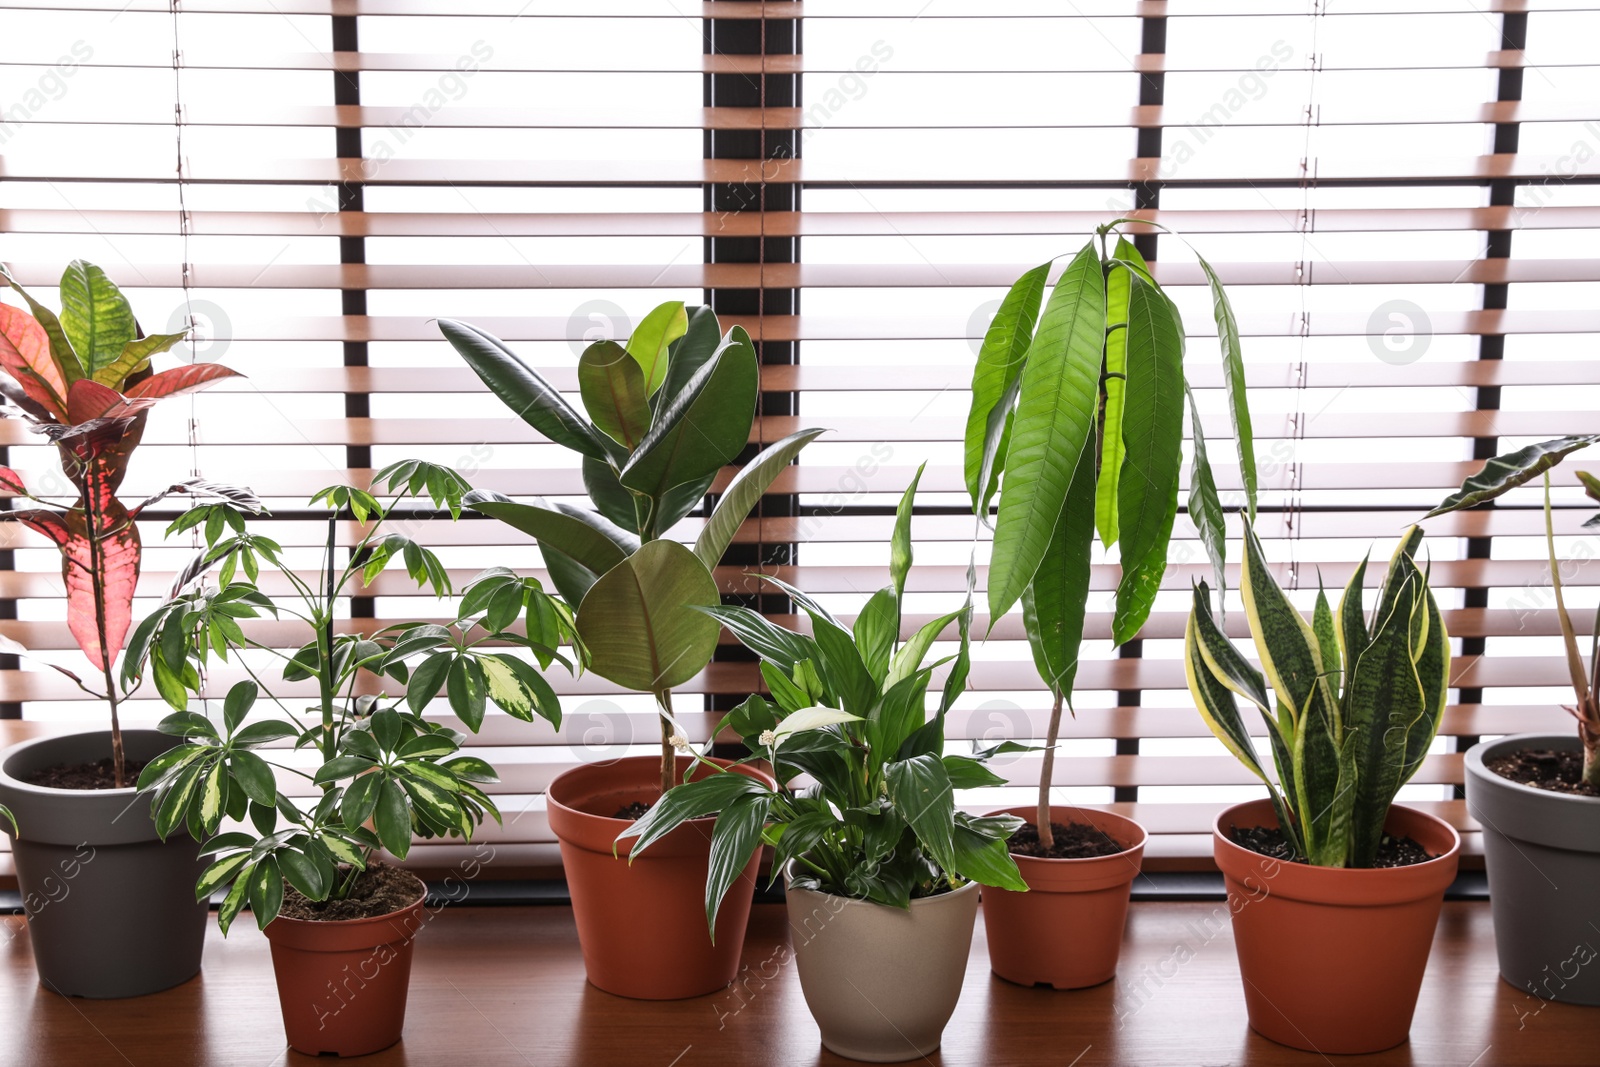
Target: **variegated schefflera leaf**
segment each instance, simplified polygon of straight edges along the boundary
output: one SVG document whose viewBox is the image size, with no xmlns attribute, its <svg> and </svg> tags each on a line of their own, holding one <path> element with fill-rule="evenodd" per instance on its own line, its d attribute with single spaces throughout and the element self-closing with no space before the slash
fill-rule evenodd
<svg viewBox="0 0 1600 1067">
<path fill-rule="evenodd" d="M 1247 525 L 1240 591 L 1261 669 L 1257 670 L 1225 636 L 1212 618 L 1210 589 L 1198 583 L 1187 630 L 1185 666 L 1190 690 L 1207 725 L 1223 744 L 1267 785 L 1283 831 L 1300 858 L 1318 866 L 1371 867 L 1382 840 L 1385 820 L 1396 793 L 1416 772 L 1436 734 L 1447 697 L 1450 656 L 1449 635 L 1416 554 L 1423 535 L 1415 526 L 1405 532 L 1392 558 L 1371 620 L 1364 614 L 1362 584 L 1367 564 L 1359 565 L 1336 610 L 1320 589 L 1309 623 L 1274 579 L 1258 538 Z M 1267 776 L 1235 701 L 1241 695 L 1256 705 L 1265 719 L 1277 779 Z"/>
</svg>

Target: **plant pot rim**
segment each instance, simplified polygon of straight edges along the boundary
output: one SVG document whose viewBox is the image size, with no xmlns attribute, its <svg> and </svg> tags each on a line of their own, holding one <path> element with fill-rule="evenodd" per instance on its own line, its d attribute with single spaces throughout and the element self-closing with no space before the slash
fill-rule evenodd
<svg viewBox="0 0 1600 1067">
<path fill-rule="evenodd" d="M 109 727 L 47 734 L 18 742 L 5 748 L 0 754 L 0 781 L 6 788 L 17 792 L 42 798 L 55 798 L 81 795 L 85 796 L 133 799 L 139 792 L 136 785 L 103 789 L 71 789 L 36 785 L 11 775 L 6 766 L 16 757 L 33 749 L 86 737 L 104 735 L 109 743 L 111 732 Z M 174 746 L 181 741 L 151 728 L 127 728 L 121 731 L 125 739 L 132 735 L 154 735 L 170 739 Z"/>
<path fill-rule="evenodd" d="M 1238 814 L 1244 808 L 1261 808 L 1269 821 L 1255 825 L 1277 825 L 1277 819 L 1269 797 L 1230 805 L 1219 812 L 1213 823 L 1214 854 L 1221 867 L 1225 856 L 1230 857 L 1241 868 L 1246 864 L 1275 864 L 1297 881 L 1316 881 L 1323 885 L 1337 885 L 1352 889 L 1376 889 L 1385 882 L 1396 888 L 1404 881 L 1423 883 L 1439 880 L 1442 888 L 1453 880 L 1458 865 L 1461 842 L 1460 834 L 1453 826 L 1434 815 L 1402 803 L 1391 803 L 1385 826 L 1396 813 L 1435 824 L 1449 835 L 1450 847 L 1427 861 L 1399 867 L 1377 868 L 1353 868 L 1327 867 L 1269 857 L 1238 845 L 1223 830 L 1226 821 L 1242 822 Z"/>
<path fill-rule="evenodd" d="M 890 905 L 815 889 L 803 888 L 794 888 L 789 885 L 793 875 L 795 861 L 791 860 L 786 865 L 784 870 L 785 892 L 804 892 L 834 900 L 840 900 L 847 904 L 886 909 L 895 912 L 904 910 Z M 953 899 L 965 894 L 978 891 L 981 883 L 970 880 L 963 885 L 955 889 L 929 896 L 911 899 L 908 904 L 911 909 Z"/>
<path fill-rule="evenodd" d="M 1149 833 L 1137 820 L 1093 806 L 1069 805 L 1051 805 L 1052 817 L 1055 811 L 1066 811 L 1080 813 L 1091 813 L 1094 818 L 1103 818 L 1136 831 L 1137 839 L 1117 853 L 1090 857 L 1056 857 L 1036 856 L 1007 852 L 1016 860 L 1025 860 L 1041 864 L 1068 866 L 1075 865 L 1079 866 L 1129 859 L 1135 853 L 1141 853 L 1148 842 Z M 1036 815 L 1036 808 L 1010 807 L 987 812 L 986 816 L 1010 814 L 1032 816 Z M 1084 819 L 1083 822 L 1094 825 L 1093 819 Z"/>
<path fill-rule="evenodd" d="M 269 936 L 278 924 L 284 924 L 284 930 L 337 929 L 354 929 L 366 925 L 381 923 L 419 907 L 427 900 L 427 884 L 412 872 L 407 871 L 421 887 L 416 899 L 391 911 L 378 915 L 352 919 L 303 919 L 280 914 L 262 931 Z"/>
<path fill-rule="evenodd" d="M 1485 765 L 1486 758 L 1501 751 L 1522 748 L 1548 748 L 1562 750 L 1578 750 L 1581 746 L 1578 738 L 1571 734 L 1522 733 L 1503 736 L 1473 745 L 1465 755 L 1464 764 L 1467 775 L 1495 788 L 1505 789 L 1524 796 L 1537 799 L 1538 803 L 1567 804 L 1583 807 L 1600 807 L 1600 797 L 1579 795 L 1545 790 L 1514 781 L 1496 773 Z"/>
<path fill-rule="evenodd" d="M 558 808 L 564 812 L 585 820 L 596 820 L 622 827 L 633 825 L 635 820 L 595 814 L 563 802 L 556 794 L 561 783 L 579 780 L 590 774 L 627 764 L 649 763 L 653 769 L 659 765 L 659 756 L 632 756 L 606 762 L 581 763 L 558 774 L 546 787 L 545 795 L 547 806 Z M 745 763 L 734 770 L 735 761 L 717 757 L 701 757 L 704 761 L 716 764 L 736 773 L 743 773 L 775 788 L 777 784 L 769 772 Z M 714 814 L 686 821 L 684 825 L 713 824 L 717 816 Z M 678 756 L 681 762 L 689 757 Z"/>
</svg>

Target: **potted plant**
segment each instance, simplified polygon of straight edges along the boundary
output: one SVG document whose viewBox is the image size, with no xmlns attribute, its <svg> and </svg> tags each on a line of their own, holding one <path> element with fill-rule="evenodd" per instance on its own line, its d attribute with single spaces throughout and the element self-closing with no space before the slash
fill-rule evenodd
<svg viewBox="0 0 1600 1067">
<path fill-rule="evenodd" d="M 900 505 L 891 554 L 892 584 L 873 594 L 850 630 L 808 595 L 768 578 L 790 595 L 811 620 L 812 634 L 790 631 L 743 607 L 700 608 L 727 625 L 758 658 L 772 699 L 754 694 L 724 720 L 751 753 L 734 768 L 713 764 L 703 778 L 674 787 L 620 837 L 636 859 L 687 822 L 716 814 L 703 905 L 714 932 L 722 897 L 765 842 L 775 849 L 772 877 L 786 877 L 788 910 L 802 990 L 828 1049 L 850 1058 L 882 1063 L 916 1059 L 933 1052 L 960 996 L 981 884 L 1026 890 L 1004 843 L 1021 820 L 1007 816 L 976 817 L 955 808 L 953 790 L 1004 783 L 982 764 L 986 755 L 943 755 L 945 714 L 966 683 L 971 602 L 925 625 L 903 644 L 898 640 L 903 594 L 911 559 L 909 527 L 915 480 Z M 925 665 L 930 649 L 952 625 L 959 627 L 957 655 Z M 933 670 L 954 659 L 933 716 L 925 709 Z M 759 761 L 773 768 L 769 781 L 732 773 Z M 816 784 L 797 791 L 793 780 L 804 773 Z"/>
<path fill-rule="evenodd" d="M 88 681 L 58 664 L 50 666 L 107 707 L 110 729 L 39 738 L 14 746 L 0 758 L 0 801 L 15 814 L 12 848 L 41 984 L 59 994 L 122 998 L 162 990 L 191 978 L 201 966 L 205 907 L 186 890 L 200 866 L 194 844 L 163 845 L 143 809 L 131 815 L 137 770 L 173 744 L 156 731 L 122 728 L 118 705 L 132 693 L 114 681 L 115 661 L 129 630 L 142 550 L 137 520 L 145 508 L 173 492 L 208 497 L 238 492 L 198 481 L 179 484 L 129 507 L 116 496 L 152 405 L 167 396 L 198 389 L 238 372 L 208 363 L 153 371 L 150 360 L 183 339 L 181 334 L 142 336 L 126 298 L 98 266 L 75 260 L 62 275 L 60 316 L 36 301 L 6 274 L 0 277 L 25 299 L 32 313 L 0 303 L 0 388 L 11 415 L 18 415 L 54 446 L 72 495 L 56 490 L 30 491 L 15 471 L 0 467 L 0 488 L 28 503 L 0 513 L 0 520 L 17 522 L 49 539 L 60 551 L 68 628 L 95 673 Z M 72 883 L 65 897 L 56 886 L 64 878 Z"/>
<path fill-rule="evenodd" d="M 1542 442 L 1490 460 L 1429 516 L 1488 502 L 1543 474 L 1545 529 L 1551 589 L 1576 702 L 1565 709 L 1577 720 L 1576 736 L 1524 733 L 1479 743 L 1465 754 L 1467 811 L 1483 825 L 1485 855 L 1500 970 L 1507 982 L 1542 999 L 1592 1005 L 1600 1004 L 1600 967 L 1592 965 L 1600 905 L 1594 887 L 1600 883 L 1600 659 L 1592 636 L 1587 667 L 1563 594 L 1561 565 L 1556 553 L 1548 471 L 1566 456 L 1599 440 L 1592 434 Z M 1582 470 L 1576 474 L 1591 499 L 1600 500 L 1600 479 Z M 1585 522 L 1586 529 L 1600 524 L 1598 515 Z"/>
<path fill-rule="evenodd" d="M 964 452 L 964 477 L 975 512 L 986 525 L 997 489 L 999 497 L 988 589 L 990 629 L 1019 599 L 1033 660 L 1052 697 L 1036 807 L 1007 810 L 1026 819 L 1011 850 L 1032 892 L 1025 897 L 994 889 L 983 894 L 992 970 L 1010 981 L 1075 989 L 1109 980 L 1115 972 L 1131 884 L 1139 872 L 1145 833 L 1134 821 L 1112 813 L 1050 804 L 1063 704 L 1070 708 L 1082 641 L 1096 529 L 1105 548 L 1120 546 L 1121 580 L 1117 590 L 1112 636 L 1118 645 L 1135 637 L 1149 614 L 1165 568 L 1177 504 L 1186 396 L 1194 444 L 1187 510 L 1224 585 L 1224 520 L 1195 404 L 1183 371 L 1185 329 L 1176 308 L 1151 275 L 1139 251 L 1116 229 L 1130 219 L 1104 225 L 1072 259 L 1044 300 L 1051 262 L 1028 271 L 1010 288 L 984 338 L 974 373 Z M 1216 274 L 1202 257 L 1200 265 L 1209 280 L 1250 518 L 1255 510 L 1256 475 L 1238 332 L 1231 306 Z"/>
<path fill-rule="evenodd" d="M 175 710 L 159 727 L 180 743 L 144 767 L 138 787 L 150 797 L 162 838 L 183 830 L 202 842 L 210 864 L 187 889 L 200 903 L 225 890 L 217 919 L 224 933 L 246 905 L 270 942 L 288 1044 L 307 1054 L 362 1055 L 393 1045 L 402 1034 L 414 935 L 424 926 L 424 885 L 415 875 L 377 859 L 378 850 L 403 861 L 415 835 L 471 837 L 482 820 L 500 815 L 483 785 L 499 780 L 488 762 L 459 752 L 465 736 L 424 714 L 442 689 L 454 718 L 476 733 L 491 702 L 515 718 L 561 720 L 555 694 L 539 672 L 560 658 L 555 648 L 572 634 L 570 614 L 535 582 L 498 568 L 481 573 L 463 592 L 457 618 L 448 626 L 414 623 L 385 626 L 373 633 L 335 631 L 337 599 L 399 560 L 419 586 L 450 596 L 449 577 L 434 554 L 384 525 L 399 498 L 386 505 L 359 488 L 335 487 L 315 497 L 333 510 L 320 576 L 308 582 L 286 564 L 278 544 L 251 530 L 238 510 L 227 503 L 191 508 L 168 531 L 203 528 L 207 548 L 181 576 L 173 596 L 139 626 L 131 647 L 148 653 L 155 684 Z M 374 482 L 414 494 L 424 489 L 456 513 L 464 483 L 443 467 L 409 461 L 379 472 Z M 227 661 L 249 674 L 229 690 L 218 718 L 188 709 L 211 660 Z M 292 653 L 266 646 L 242 627 L 266 615 L 303 625 L 304 644 Z M 255 665 L 263 656 L 280 661 L 282 681 L 314 683 L 315 702 L 297 712 Z M 345 508 L 365 527 L 346 563 L 338 562 L 334 520 Z M 265 567 L 294 591 L 283 604 L 263 591 L 258 578 Z M 274 704 L 276 717 L 251 717 L 262 694 Z M 304 749 L 313 756 L 309 765 L 295 765 L 291 752 Z M 525 619 L 525 634 L 508 628 Z M 504 647 L 531 654 L 532 663 Z"/>
<path fill-rule="evenodd" d="M 1446 888 L 1456 873 L 1460 837 L 1447 822 L 1392 801 L 1416 771 L 1436 734 L 1449 688 L 1450 643 L 1426 574 L 1413 560 L 1423 533 L 1410 527 L 1392 557 L 1370 622 L 1362 606 L 1366 561 L 1357 566 L 1335 612 L 1320 589 L 1309 625 L 1276 583 L 1252 529 L 1246 525 L 1240 591 L 1262 670 L 1254 668 L 1223 634 L 1211 614 L 1209 589 L 1199 582 L 1185 634 L 1185 665 L 1191 695 L 1211 731 L 1268 788 L 1269 798 L 1223 809 L 1214 824 L 1214 856 L 1225 877 L 1250 1026 L 1275 1042 L 1324 1053 L 1366 1053 L 1394 1046 L 1406 1039 Z M 1278 785 L 1266 774 L 1234 699 L 1236 694 L 1256 705 L 1265 720 Z"/>
<path fill-rule="evenodd" d="M 547 438 L 582 455 L 583 478 L 595 511 L 476 492 L 464 497 L 467 506 L 534 536 L 554 585 L 576 610 L 576 628 L 593 672 L 629 690 L 653 694 L 660 712 L 661 755 L 577 767 L 552 780 L 546 795 L 550 826 L 558 837 L 588 978 L 607 992 L 638 998 L 672 999 L 701 995 L 726 986 L 736 974 L 754 879 L 753 860 L 739 901 L 729 901 L 715 944 L 694 934 L 709 854 L 710 824 L 689 826 L 641 862 L 624 865 L 611 845 L 634 817 L 681 780 L 694 762 L 678 751 L 688 746 L 672 715 L 672 690 L 704 670 L 721 636 L 718 620 L 695 609 L 721 601 L 712 569 L 773 479 L 822 430 L 802 430 L 759 451 L 720 493 L 691 550 L 667 535 L 704 498 L 723 466 L 743 451 L 750 437 L 759 385 L 758 360 L 747 333 L 737 326 L 724 335 L 713 311 L 662 304 L 644 317 L 625 347 L 606 339 L 587 346 L 578 363 L 578 381 L 587 419 L 500 341 L 472 326 L 441 319 L 444 335 L 496 396 Z"/>
</svg>

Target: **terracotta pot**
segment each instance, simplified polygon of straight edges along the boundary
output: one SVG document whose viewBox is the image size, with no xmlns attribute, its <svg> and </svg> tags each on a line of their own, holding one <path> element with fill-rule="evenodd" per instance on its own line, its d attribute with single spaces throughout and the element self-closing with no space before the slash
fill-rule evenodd
<svg viewBox="0 0 1600 1067">
<path fill-rule="evenodd" d="M 1481 823 L 1500 974 L 1518 990 L 1546 1000 L 1600 1006 L 1600 934 L 1600 798 L 1549 792 L 1511 781 L 1489 770 L 1483 762 L 1501 754 L 1523 749 L 1573 750 L 1580 746 L 1574 732 L 1559 736 L 1522 734 L 1477 744 L 1466 755 L 1466 797 L 1468 812 Z"/>
<path fill-rule="evenodd" d="M 1392 834 L 1409 836 L 1437 858 L 1407 867 L 1380 869 L 1326 868 L 1274 860 L 1232 843 L 1227 827 L 1279 826 L 1270 801 L 1262 800 L 1225 808 L 1214 825 L 1214 857 L 1225 878 L 1250 1027 L 1280 1044 L 1326 1054 L 1370 1053 L 1393 1047 L 1406 1040 L 1445 893 L 1456 875 L 1460 838 L 1452 826 L 1430 815 L 1398 805 L 1391 806 L 1385 830 Z"/>
<path fill-rule="evenodd" d="M 548 821 L 558 839 L 588 980 L 606 992 L 637 999 L 670 1000 L 710 994 L 730 984 L 738 970 L 760 855 L 759 849 L 728 892 L 718 913 L 714 944 L 706 923 L 705 890 L 714 817 L 689 821 L 650 846 L 638 859 L 630 863 L 631 841 L 614 848 L 617 836 L 632 824 L 611 814 L 635 802 L 652 803 L 659 798 L 660 762 L 656 757 L 631 757 L 607 764 L 586 764 L 563 773 L 550 783 L 547 793 Z M 741 765 L 734 771 L 770 782 L 762 773 Z M 678 758 L 678 781 L 693 763 L 686 757 Z M 701 766 L 694 777 L 715 773 Z"/>
<path fill-rule="evenodd" d="M 1112 856 L 1077 859 L 1049 859 L 1012 854 L 1030 890 L 1024 893 L 984 886 L 981 895 L 991 968 L 1000 978 L 1023 985 L 1048 985 L 1061 990 L 1099 985 L 1115 976 L 1132 883 L 1139 874 L 1147 834 L 1137 822 L 1109 812 L 1071 807 L 1052 807 L 1051 818 L 1056 823 L 1086 823 L 1102 831 L 1124 849 Z M 997 811 L 1034 821 L 1038 809 L 1031 807 Z"/>
<path fill-rule="evenodd" d="M 428 920 L 423 911 L 425 889 L 419 879 L 415 903 L 398 911 L 372 918 L 332 921 L 312 921 L 279 916 L 264 929 L 269 942 L 287 1039 L 293 1049 L 311 1055 L 361 1056 L 387 1048 L 400 1040 L 404 1023 L 415 936 Z"/>
<path fill-rule="evenodd" d="M 30 938 L 41 985 L 60 994 L 97 998 L 131 997 L 161 991 L 194 977 L 201 965 L 209 902 L 195 900 L 194 885 L 206 865 L 199 855 L 200 846 L 181 827 L 164 843 L 156 835 L 148 797 L 139 797 L 134 789 L 74 790 L 39 787 L 21 779 L 50 766 L 100 760 L 112 753 L 109 730 L 37 738 L 10 748 L 0 763 L 0 801 L 14 813 L 20 830 L 12 844 L 20 892 L 28 915 Z M 129 760 L 147 761 L 176 745 L 178 739 L 151 730 L 125 730 L 124 747 Z"/>
<path fill-rule="evenodd" d="M 801 990 L 821 1033 L 822 1044 L 840 1056 L 868 1062 L 899 1062 L 924 1058 L 938 1048 L 944 1028 L 957 1004 L 963 984 L 979 899 L 977 882 L 951 892 L 913 901 L 907 910 L 789 886 L 785 897 Z"/>
</svg>

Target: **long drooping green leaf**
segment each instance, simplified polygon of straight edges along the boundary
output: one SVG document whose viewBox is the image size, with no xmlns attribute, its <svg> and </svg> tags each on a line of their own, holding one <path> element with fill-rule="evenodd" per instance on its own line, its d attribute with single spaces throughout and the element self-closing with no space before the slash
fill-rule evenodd
<svg viewBox="0 0 1600 1067">
<path fill-rule="evenodd" d="M 597 574 L 604 574 L 627 557 L 628 551 L 615 535 L 609 535 L 594 524 L 605 520 L 596 515 L 593 521 L 585 521 L 574 515 L 543 504 L 518 503 L 484 491 L 476 491 L 463 498 L 463 503 L 470 509 L 499 520 L 534 537 L 543 545 L 547 544 Z M 613 527 L 617 535 L 628 536 L 625 531 Z"/>
<path fill-rule="evenodd" d="M 1556 465 L 1566 456 L 1600 440 L 1600 435 L 1575 435 L 1534 444 L 1487 460 L 1479 473 L 1466 479 L 1459 490 L 1448 497 L 1424 517 L 1430 517 L 1479 504 L 1496 498 L 1513 488 L 1523 485 Z"/>
<path fill-rule="evenodd" d="M 99 267 L 77 259 L 68 266 L 61 279 L 60 290 L 62 309 L 60 317 L 61 326 L 80 360 L 85 377 L 94 377 L 96 372 L 116 361 L 126 344 L 134 339 L 138 331 L 130 305 L 119 289 Z"/>
<path fill-rule="evenodd" d="M 1226 595 L 1226 533 L 1222 506 L 1209 460 L 1198 408 L 1191 388 L 1185 381 L 1184 389 L 1187 397 L 1192 429 L 1193 447 L 1188 512 L 1211 561 L 1218 588 L 1220 610 Z"/>
<path fill-rule="evenodd" d="M 669 348 L 673 342 L 684 335 L 687 329 L 688 317 L 682 301 L 662 303 L 643 318 L 628 341 L 626 350 L 640 368 L 647 395 L 655 393 L 666 380 L 669 363 Z"/>
<path fill-rule="evenodd" d="M 688 549 L 673 541 L 652 540 L 601 576 L 584 597 L 576 618 L 576 627 L 590 653 L 592 671 L 602 677 L 636 691 L 658 693 L 683 684 L 704 668 L 715 651 L 720 630 L 719 622 L 693 607 L 719 604 L 720 598 L 712 575 Z"/>
<path fill-rule="evenodd" d="M 578 381 L 584 405 L 595 426 L 627 449 L 634 448 L 649 429 L 651 414 L 645 379 L 639 364 L 620 346 L 609 340 L 600 340 L 588 346 L 581 355 L 578 366 Z"/>
<path fill-rule="evenodd" d="M 738 797 L 721 810 L 713 828 L 705 896 L 706 917 L 714 943 L 716 917 L 722 900 L 734 882 L 741 874 L 759 845 L 772 800 L 772 794 L 761 792 Z"/>
<path fill-rule="evenodd" d="M 1047 552 L 1023 595 L 1024 627 L 1037 670 L 1051 691 L 1071 703 L 1073 684 L 1078 666 L 1091 573 L 1091 550 L 1095 529 L 1095 454 L 1088 446 L 1082 451 Z"/>
<path fill-rule="evenodd" d="M 778 475 L 804 447 L 823 433 L 826 429 L 806 429 L 794 433 L 767 447 L 744 466 L 721 494 L 716 505 L 697 538 L 694 549 L 695 553 L 708 568 L 716 566 L 742 523 Z"/>
<path fill-rule="evenodd" d="M 998 468 L 1004 457 L 1000 451 L 1006 423 L 1013 410 L 1051 264 L 1046 262 L 1022 275 L 1010 289 L 986 332 L 974 370 L 971 403 L 964 438 L 964 477 L 975 510 L 985 522 Z"/>
<path fill-rule="evenodd" d="M 954 800 L 948 774 L 939 756 L 928 754 L 888 763 L 885 768 L 885 779 L 889 798 L 901 816 L 911 826 L 924 850 L 941 866 L 949 869 L 954 866 L 953 853 Z"/>
<path fill-rule="evenodd" d="M 700 369 L 679 394 L 658 412 L 654 424 L 621 471 L 620 480 L 625 487 L 657 497 L 676 485 L 702 480 L 733 458 L 746 444 L 754 415 L 759 373 L 754 349 L 746 344 L 730 344 Z"/>
<path fill-rule="evenodd" d="M 816 644 L 810 637 L 784 629 L 757 612 L 745 607 L 718 604 L 695 608 L 716 619 L 746 647 L 765 660 L 782 668 L 785 673 L 792 673 L 796 664 L 801 660 L 815 658 L 818 654 Z"/>
<path fill-rule="evenodd" d="M 954 870 L 966 879 L 985 885 L 1018 892 L 1027 891 L 1029 887 L 1011 857 L 1004 839 L 987 836 L 959 823 L 954 830 L 952 849 Z"/>
<path fill-rule="evenodd" d="M 1071 262 L 1053 290 L 1026 360 L 1005 465 L 1007 485 L 1015 487 L 1002 494 L 989 573 L 988 599 L 991 627 L 1018 601 L 1045 555 L 1081 453 L 1088 445 L 1097 411 L 1105 325 L 1105 278 L 1092 240 Z"/>
<path fill-rule="evenodd" d="M 1225 383 L 1240 461 L 1242 478 L 1247 500 L 1247 520 L 1253 522 L 1256 514 L 1258 478 L 1253 442 L 1253 431 L 1248 406 L 1245 375 L 1237 322 L 1222 283 L 1209 263 L 1197 254 L 1201 266 L 1207 278 L 1213 302 L 1213 316 L 1217 325 Z"/>
<path fill-rule="evenodd" d="M 603 461 L 607 454 L 602 438 L 585 419 L 572 409 L 553 386 L 512 352 L 502 341 L 471 325 L 441 318 L 438 322 L 441 332 L 488 388 L 519 417 L 555 443 Z"/>
<path fill-rule="evenodd" d="M 1103 544 L 1108 548 L 1115 544 L 1119 535 L 1117 511 L 1117 485 L 1125 452 L 1122 429 L 1125 406 L 1127 327 L 1131 275 L 1128 267 L 1114 266 L 1107 271 L 1107 328 L 1105 354 L 1103 410 L 1100 425 L 1100 461 L 1096 500 L 1096 525 Z M 1119 237 L 1115 253 L 1117 258 L 1141 257 L 1132 245 Z"/>
<path fill-rule="evenodd" d="M 1132 278 L 1129 298 L 1123 438 L 1127 450 L 1118 479 L 1118 517 L 1122 572 L 1113 624 L 1113 640 L 1120 644 L 1134 637 L 1148 616 L 1166 566 L 1166 553 L 1175 514 L 1181 462 L 1183 407 L 1183 339 L 1181 323 L 1170 302 L 1158 289 L 1135 274 Z"/>
<path fill-rule="evenodd" d="M 620 833 L 616 842 L 634 839 L 630 854 L 630 861 L 640 855 L 652 844 L 686 821 L 722 810 L 739 798 L 767 791 L 763 783 L 746 775 L 730 772 L 718 772 L 675 787 L 653 805 L 649 811 Z"/>
</svg>

